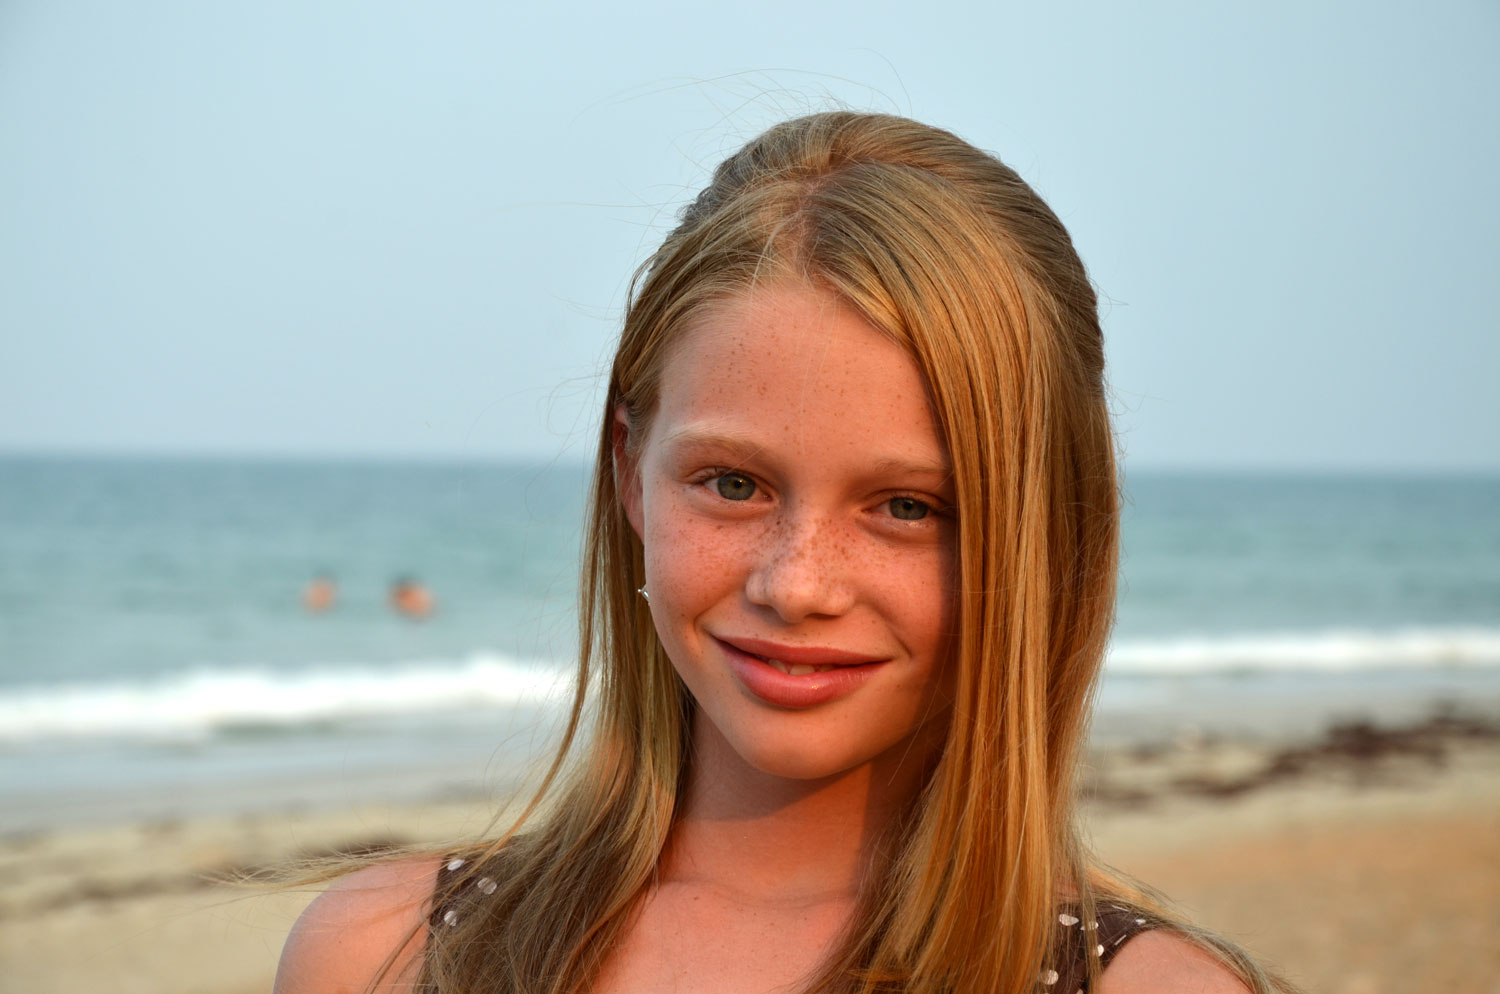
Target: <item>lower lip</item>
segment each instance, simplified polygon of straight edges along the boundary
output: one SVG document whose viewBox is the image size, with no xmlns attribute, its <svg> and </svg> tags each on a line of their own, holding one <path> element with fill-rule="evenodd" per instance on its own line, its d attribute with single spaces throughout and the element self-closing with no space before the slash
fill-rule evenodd
<svg viewBox="0 0 1500 994">
<path fill-rule="evenodd" d="M 878 662 L 835 667 L 821 672 L 798 675 L 783 673 L 758 657 L 742 651 L 723 641 L 715 640 L 725 655 L 734 676 L 750 693 L 768 704 L 787 709 L 805 709 L 824 704 L 850 694 L 873 676 L 886 663 Z"/>
</svg>

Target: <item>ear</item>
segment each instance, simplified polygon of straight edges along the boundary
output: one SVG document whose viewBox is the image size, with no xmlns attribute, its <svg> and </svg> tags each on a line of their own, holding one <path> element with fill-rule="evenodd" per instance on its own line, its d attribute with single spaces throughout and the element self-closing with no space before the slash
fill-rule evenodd
<svg viewBox="0 0 1500 994">
<path fill-rule="evenodd" d="M 632 450 L 638 451 L 638 447 L 631 446 L 628 410 L 623 403 L 615 407 L 612 434 L 613 464 L 616 490 L 628 520 L 638 537 L 643 538 L 644 527 L 643 498 L 638 461 Z"/>
</svg>

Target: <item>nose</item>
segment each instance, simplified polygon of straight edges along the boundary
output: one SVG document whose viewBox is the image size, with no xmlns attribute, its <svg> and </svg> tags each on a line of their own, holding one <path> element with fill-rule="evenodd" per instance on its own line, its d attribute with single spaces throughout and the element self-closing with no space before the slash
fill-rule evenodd
<svg viewBox="0 0 1500 994">
<path fill-rule="evenodd" d="M 788 513 L 778 516 L 766 535 L 759 557 L 746 582 L 746 595 L 751 602 L 774 611 L 783 622 L 793 623 L 814 617 L 835 617 L 847 612 L 855 602 L 850 545 L 853 538 L 835 522 L 809 514 Z"/>
</svg>

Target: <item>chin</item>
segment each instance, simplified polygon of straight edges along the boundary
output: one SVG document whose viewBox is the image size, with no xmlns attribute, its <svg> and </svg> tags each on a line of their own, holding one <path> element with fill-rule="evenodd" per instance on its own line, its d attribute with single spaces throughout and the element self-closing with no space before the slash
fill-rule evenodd
<svg viewBox="0 0 1500 994">
<path fill-rule="evenodd" d="M 774 747 L 742 754 L 743 759 L 751 766 L 763 774 L 788 780 L 813 781 L 835 777 L 862 765 L 854 758 L 812 755 L 805 751 Z"/>
<path fill-rule="evenodd" d="M 905 760 L 915 760 L 914 744 L 909 737 L 893 743 L 868 743 L 869 749 L 850 749 L 847 741 L 841 738 L 827 743 L 791 736 L 781 736 L 729 742 L 743 762 L 764 775 L 795 781 L 814 781 L 835 778 L 860 770 L 884 769 L 888 775 Z"/>
</svg>

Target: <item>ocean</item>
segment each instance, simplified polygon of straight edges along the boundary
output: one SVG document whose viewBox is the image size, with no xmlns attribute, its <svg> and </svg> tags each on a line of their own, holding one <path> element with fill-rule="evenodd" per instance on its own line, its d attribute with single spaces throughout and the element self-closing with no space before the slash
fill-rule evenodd
<svg viewBox="0 0 1500 994">
<path fill-rule="evenodd" d="M 576 647 L 574 601 L 586 472 L 581 466 L 32 457 L 0 456 L 0 833 L 122 818 L 162 819 L 208 811 L 506 792 L 553 735 Z M 1215 734 L 1275 738 L 1317 734 L 1330 720 L 1413 720 L 1442 707 L 1500 715 L 1500 478 L 1136 474 L 1127 480 L 1121 601 L 1093 735 L 1098 742 L 1170 740 Z M 414 577 L 435 599 L 431 616 L 413 620 L 388 607 L 388 589 L 397 577 Z M 337 597 L 329 611 L 307 611 L 303 591 L 320 574 L 333 578 Z"/>
</svg>

